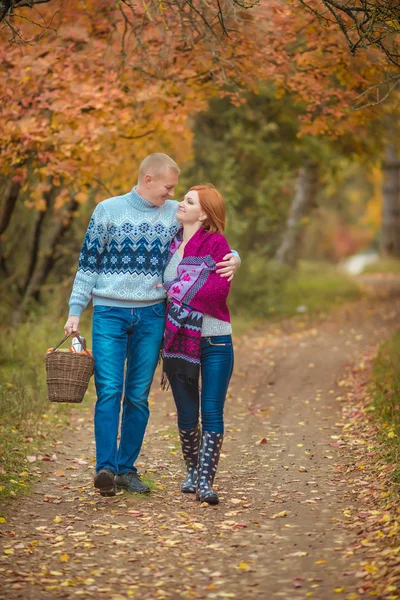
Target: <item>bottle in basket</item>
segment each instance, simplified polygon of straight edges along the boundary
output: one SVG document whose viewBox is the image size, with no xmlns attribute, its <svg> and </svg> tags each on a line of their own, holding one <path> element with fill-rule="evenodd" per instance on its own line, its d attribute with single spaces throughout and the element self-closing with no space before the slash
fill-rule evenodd
<svg viewBox="0 0 400 600">
<path fill-rule="evenodd" d="M 83 349 L 83 347 L 80 341 L 77 337 L 75 337 L 72 339 L 72 343 L 71 348 L 72 352 L 78 353 L 82 351 Z M 83 338 L 80 339 L 84 342 L 82 343 L 86 343 L 86 340 Z"/>
</svg>

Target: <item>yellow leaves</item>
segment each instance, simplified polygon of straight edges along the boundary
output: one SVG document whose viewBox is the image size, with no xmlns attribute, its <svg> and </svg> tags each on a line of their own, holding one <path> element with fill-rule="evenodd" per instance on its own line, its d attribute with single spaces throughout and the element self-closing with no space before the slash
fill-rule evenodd
<svg viewBox="0 0 400 600">
<path fill-rule="evenodd" d="M 379 522 L 387 523 L 392 520 L 390 514 L 386 513 L 379 519 Z"/>
<path fill-rule="evenodd" d="M 389 439 L 393 439 L 395 436 L 396 435 L 394 431 L 389 431 L 387 435 L 387 436 Z"/>
<path fill-rule="evenodd" d="M 247 563 L 243 562 L 238 565 L 238 567 L 239 569 L 248 570 L 250 569 L 250 567 Z"/>
<path fill-rule="evenodd" d="M 4 554 L 9 555 L 15 554 L 14 553 L 14 549 L 8 548 L 6 549 L 4 549 Z"/>
<path fill-rule="evenodd" d="M 336 593 L 344 593 L 344 591 L 345 591 L 343 587 L 337 587 L 339 588 L 335 588 L 334 591 Z"/>
<path fill-rule="evenodd" d="M 322 559 L 315 561 L 314 565 L 324 565 L 328 564 L 328 561 L 323 559 Z"/>
<path fill-rule="evenodd" d="M 380 570 L 378 568 L 371 564 L 368 564 L 364 566 L 364 570 L 369 573 L 372 574 L 376 573 Z"/>
<path fill-rule="evenodd" d="M 277 513 L 270 517 L 271 519 L 282 518 L 286 517 L 287 515 L 287 511 L 285 510 L 278 513 Z"/>
<path fill-rule="evenodd" d="M 201 523 L 197 522 L 193 522 L 188 524 L 194 529 L 196 529 L 200 530 L 204 529 L 204 525 Z"/>
<path fill-rule="evenodd" d="M 63 553 L 65 554 L 60 555 L 60 562 L 64 562 L 65 563 L 69 562 L 69 558 L 70 558 L 68 554 L 67 553 Z"/>
<path fill-rule="evenodd" d="M 6 523 L 6 518 L 4 517 L 0 517 L 0 524 L 5 523 Z M 0 489 L 1 492 L 3 488 L 4 490 L 4 486 L 1 486 Z"/>
<path fill-rule="evenodd" d="M 64 520 L 59 516 L 57 515 L 53 520 L 54 523 L 57 524 L 61 523 Z"/>
</svg>

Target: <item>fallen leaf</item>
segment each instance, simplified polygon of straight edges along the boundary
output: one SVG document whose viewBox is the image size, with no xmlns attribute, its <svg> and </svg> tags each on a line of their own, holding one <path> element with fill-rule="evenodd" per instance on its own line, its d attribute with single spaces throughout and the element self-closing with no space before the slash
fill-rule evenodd
<svg viewBox="0 0 400 600">
<path fill-rule="evenodd" d="M 287 511 L 285 510 L 278 513 L 277 513 L 270 517 L 271 519 L 282 518 L 287 516 Z"/>
<path fill-rule="evenodd" d="M 259 446 L 257 445 L 266 444 L 268 442 L 267 438 L 263 437 L 262 438 L 258 440 L 255 444 L 255 445 Z"/>
</svg>

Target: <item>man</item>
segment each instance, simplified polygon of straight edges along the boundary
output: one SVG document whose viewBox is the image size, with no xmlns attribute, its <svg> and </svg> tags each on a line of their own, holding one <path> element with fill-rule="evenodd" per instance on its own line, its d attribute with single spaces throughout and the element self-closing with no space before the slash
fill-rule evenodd
<svg viewBox="0 0 400 600">
<path fill-rule="evenodd" d="M 69 317 L 64 328 L 66 333 L 78 332 L 80 314 L 93 298 L 93 354 L 95 361 L 95 381 L 97 396 L 94 421 L 96 448 L 96 473 L 94 484 L 103 496 L 115 496 L 116 486 L 140 493 L 148 492 L 149 488 L 140 479 L 135 464 L 140 451 L 149 416 L 148 395 L 158 360 L 164 329 L 165 308 L 164 291 L 160 285 L 170 242 L 181 226 L 176 217 L 178 202 L 172 200 L 179 176 L 179 167 L 168 155 L 158 153 L 147 156 L 140 165 L 138 183 L 130 193 L 106 200 L 98 204 L 91 218 L 80 255 L 79 264 L 70 299 Z M 231 278 L 240 260 L 232 254 L 227 254 L 220 266 L 221 276 Z M 124 392 L 120 445 L 117 449 L 117 441 L 121 398 Z"/>
</svg>

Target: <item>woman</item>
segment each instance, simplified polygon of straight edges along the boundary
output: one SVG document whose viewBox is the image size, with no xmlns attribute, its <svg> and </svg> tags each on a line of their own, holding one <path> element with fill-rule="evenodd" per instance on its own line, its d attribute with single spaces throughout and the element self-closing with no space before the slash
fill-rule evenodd
<svg viewBox="0 0 400 600">
<path fill-rule="evenodd" d="M 177 217 L 184 227 L 171 243 L 168 263 L 164 273 L 164 287 L 169 298 L 163 352 L 163 371 L 170 384 L 177 408 L 179 431 L 183 455 L 187 468 L 187 474 L 182 486 L 182 492 L 196 493 L 196 498 L 202 502 L 216 504 L 220 501 L 212 487 L 218 464 L 224 433 L 223 411 L 227 391 L 233 368 L 233 352 L 229 311 L 226 302 L 230 287 L 230 282 L 216 274 L 216 265 L 230 249 L 223 233 L 225 226 L 225 203 L 220 193 L 210 184 L 193 186 L 179 205 Z M 199 414 L 201 408 L 202 432 L 200 437 Z M 200 371 L 202 381 L 201 392 L 199 392 L 199 379 Z"/>
</svg>

